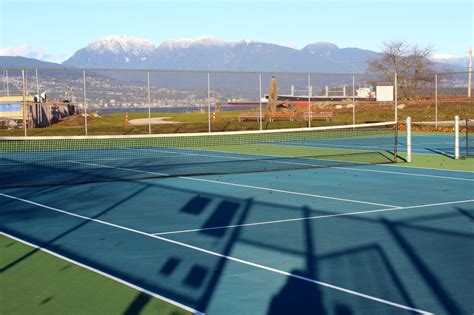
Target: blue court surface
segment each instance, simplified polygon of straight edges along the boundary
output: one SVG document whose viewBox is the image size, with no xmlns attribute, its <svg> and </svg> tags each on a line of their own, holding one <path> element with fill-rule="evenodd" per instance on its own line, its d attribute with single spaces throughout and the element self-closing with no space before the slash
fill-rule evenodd
<svg viewBox="0 0 474 315">
<path fill-rule="evenodd" d="M 0 227 L 4 233 L 37 245 L 141 288 L 198 312 L 213 314 L 406 314 L 426 313 L 447 314 L 474 314 L 474 272 L 474 172 L 432 170 L 388 165 L 350 165 L 338 167 L 272 171 L 268 172 L 174 177 L 68 185 L 4 188 L 0 190 Z M 93 161 L 107 168 L 114 161 Z M 29 256 L 25 256 L 5 268 L 10 268 Z M 442 148 L 445 142 L 434 139 Z M 428 146 L 429 136 L 422 146 Z"/>
<path fill-rule="evenodd" d="M 412 136 L 412 152 L 416 154 L 440 154 L 452 157 L 454 157 L 454 134 L 446 133 L 414 133 Z M 392 149 L 384 139 L 380 138 L 378 141 L 371 139 L 369 143 L 360 137 L 355 139 L 337 139 L 319 140 L 313 144 L 311 141 L 301 142 L 296 142 L 288 143 L 288 145 L 303 146 L 313 146 L 331 148 L 346 148 L 349 146 L 355 149 L 366 150 L 376 150 L 382 148 L 388 150 Z M 400 131 L 398 152 L 406 152 L 406 133 Z M 461 154 L 465 151 L 464 135 L 460 135 L 460 148 Z"/>
<path fill-rule="evenodd" d="M 419 133 L 415 133 L 412 137 L 412 143 L 413 147 L 412 152 L 416 154 L 439 154 L 454 157 L 454 133 L 425 133 L 427 134 Z M 465 148 L 465 143 L 462 141 L 465 137 L 461 137 L 460 150 L 463 155 Z M 402 144 L 405 144 L 405 140 L 402 136 L 401 140 Z"/>
</svg>

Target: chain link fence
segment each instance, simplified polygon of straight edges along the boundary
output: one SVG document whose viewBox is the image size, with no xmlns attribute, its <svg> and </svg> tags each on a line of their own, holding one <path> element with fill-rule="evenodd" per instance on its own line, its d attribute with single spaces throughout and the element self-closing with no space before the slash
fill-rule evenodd
<svg viewBox="0 0 474 315">
<path fill-rule="evenodd" d="M 469 72 L 455 72 L 453 73 L 443 73 L 437 74 L 435 79 L 437 88 L 435 94 L 435 100 L 437 111 L 437 117 L 436 122 L 441 121 L 452 120 L 455 114 L 464 119 L 470 119 L 474 118 L 474 98 L 472 98 L 472 94 L 468 93 L 470 88 L 472 92 L 472 87 L 468 88 L 469 76 Z"/>
<path fill-rule="evenodd" d="M 415 80 L 399 80 L 398 85 L 399 95 L 398 99 L 399 119 L 404 119 L 411 116 L 416 126 L 418 124 L 426 126 L 430 126 L 436 129 L 448 126 L 452 128 L 454 116 L 457 115 L 468 118 L 474 116 L 474 98 L 469 97 L 469 72 L 445 72 L 441 73 L 430 73 L 421 75 Z"/>
<path fill-rule="evenodd" d="M 472 99 L 467 97 L 467 73 L 447 73 L 426 75 L 422 80 L 410 81 L 391 73 L 386 75 L 337 73 L 299 73 L 172 71 L 137 69 L 126 70 L 108 69 L 5 69 L 1 70 L 0 111 L 0 133 L 4 135 L 85 135 L 114 134 L 145 134 L 275 129 L 280 128 L 302 128 L 329 125 L 347 125 L 371 122 L 402 120 L 411 115 L 414 121 L 436 122 L 451 118 L 456 114 L 465 117 L 472 117 L 473 104 Z"/>
</svg>

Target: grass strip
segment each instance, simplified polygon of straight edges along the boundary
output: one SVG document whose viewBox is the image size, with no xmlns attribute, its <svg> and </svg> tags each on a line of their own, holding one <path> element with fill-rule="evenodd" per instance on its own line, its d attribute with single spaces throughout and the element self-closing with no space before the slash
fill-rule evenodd
<svg viewBox="0 0 474 315">
<path fill-rule="evenodd" d="M 91 271 L 2 235 L 0 235 L 1 269 L 2 269 L 0 287 L 0 314 L 124 314 L 149 314 L 184 315 L 189 313 L 177 307 L 138 291 Z M 25 259 L 19 260 L 24 256 L 34 252 Z"/>
</svg>

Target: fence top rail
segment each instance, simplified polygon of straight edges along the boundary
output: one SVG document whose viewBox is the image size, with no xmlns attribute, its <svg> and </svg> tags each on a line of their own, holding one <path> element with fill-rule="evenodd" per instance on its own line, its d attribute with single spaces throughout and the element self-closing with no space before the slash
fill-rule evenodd
<svg viewBox="0 0 474 315">
<path fill-rule="evenodd" d="M 467 70 L 465 71 L 454 71 L 450 72 L 452 71 L 438 72 L 434 74 L 437 74 L 439 76 L 446 75 L 463 74 L 468 74 L 471 72 Z"/>
<path fill-rule="evenodd" d="M 64 67 L 4 67 L 0 66 L 1 71 L 7 70 L 10 71 L 33 70 L 62 71 L 81 71 L 92 72 L 99 71 L 122 72 L 152 72 L 175 73 L 197 73 L 208 74 L 206 73 L 215 74 L 254 74 L 271 75 L 275 74 L 288 75 L 321 75 L 352 76 L 352 75 L 359 76 L 380 76 L 380 74 L 367 72 L 312 72 L 284 71 L 260 71 L 230 70 L 218 70 L 211 69 L 207 70 L 177 69 L 144 68 L 86 68 Z"/>
</svg>

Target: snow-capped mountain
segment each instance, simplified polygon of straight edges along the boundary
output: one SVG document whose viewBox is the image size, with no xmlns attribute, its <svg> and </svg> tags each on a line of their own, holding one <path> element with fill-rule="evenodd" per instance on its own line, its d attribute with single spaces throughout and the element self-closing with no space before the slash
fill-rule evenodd
<svg viewBox="0 0 474 315">
<path fill-rule="evenodd" d="M 206 47 L 215 46 L 221 46 L 232 45 L 232 43 L 221 40 L 208 36 L 204 36 L 196 39 L 191 39 L 183 38 L 174 40 L 170 40 L 164 41 L 160 43 L 159 48 L 165 48 L 173 50 L 174 49 L 178 49 L 189 48 L 193 46 L 208 46 Z"/>
<path fill-rule="evenodd" d="M 98 68 L 152 68 L 171 69 L 244 70 L 279 71 L 326 71 L 339 72 L 364 71 L 366 67 L 366 61 L 376 56 L 377 52 L 353 48 L 340 49 L 336 45 L 329 43 L 317 43 L 309 45 L 300 50 L 278 45 L 247 40 L 232 42 L 225 41 L 207 36 L 191 39 L 180 39 L 163 41 L 159 45 L 155 45 L 149 41 L 125 35 L 120 36 L 108 36 L 90 44 L 77 52 L 62 64 L 70 66 Z"/>
<path fill-rule="evenodd" d="M 92 43 L 87 46 L 86 49 L 91 51 L 104 52 L 109 51 L 115 53 L 124 53 L 136 55 L 147 54 L 151 53 L 155 49 L 155 45 L 149 41 L 142 39 L 126 35 L 122 35 L 118 36 L 113 35 L 111 36 L 107 36 L 100 40 Z"/>
<path fill-rule="evenodd" d="M 468 57 L 459 57 L 447 54 L 434 54 L 431 59 L 433 61 L 438 63 L 442 63 L 448 65 L 461 67 L 466 69 L 467 72 L 468 64 L 469 62 Z"/>
<path fill-rule="evenodd" d="M 147 64 L 147 60 L 153 53 L 156 48 L 154 44 L 147 40 L 125 35 L 116 36 L 112 34 L 90 44 L 84 48 L 79 50 L 63 64 L 67 65 L 93 67 L 115 67 L 119 65 L 133 67 L 139 67 Z"/>
</svg>

